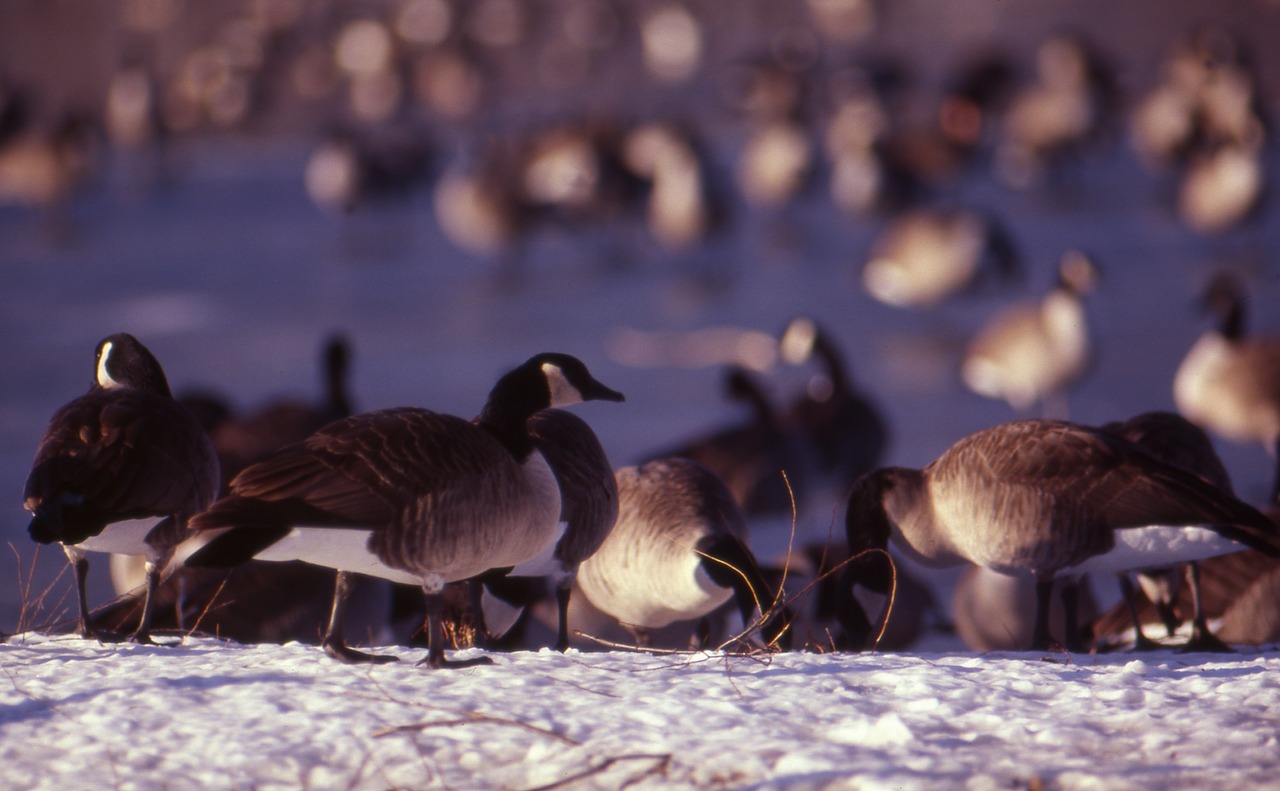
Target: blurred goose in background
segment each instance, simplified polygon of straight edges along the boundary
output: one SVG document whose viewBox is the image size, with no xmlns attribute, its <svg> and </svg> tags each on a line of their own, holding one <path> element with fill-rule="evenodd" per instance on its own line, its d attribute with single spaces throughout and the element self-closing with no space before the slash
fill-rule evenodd
<svg viewBox="0 0 1280 791">
<path fill-rule="evenodd" d="M 597 437 L 584 420 L 564 410 L 548 409 L 534 414 L 527 423 L 536 448 L 546 460 L 558 482 L 561 498 L 560 520 L 567 525 L 563 534 L 551 549 L 550 557 L 538 558 L 515 567 L 501 577 L 546 576 L 552 580 L 558 615 L 556 651 L 567 651 L 570 645 L 568 624 L 571 590 L 582 562 L 600 549 L 616 523 L 619 511 L 618 487 L 612 467 Z M 500 606 L 509 603 L 488 595 L 484 606 L 484 626 L 493 634 L 505 634 L 519 613 L 517 608 Z M 492 615 L 499 607 L 507 611 L 501 619 Z M 532 602 L 520 601 L 520 609 Z"/>
<path fill-rule="evenodd" d="M 329 628 L 323 642 L 326 653 L 346 662 L 388 661 L 347 647 L 340 637 L 352 571 L 398 582 L 421 585 L 426 600 L 429 648 L 426 663 L 433 668 L 474 664 L 485 660 L 446 661 L 442 618 L 444 585 L 534 560 L 556 544 L 563 532 L 560 488 L 543 454 L 538 451 L 527 421 L 538 411 L 594 399 L 621 401 L 624 397 L 595 380 L 581 361 L 566 354 L 545 353 L 534 356 L 499 379 L 474 422 L 417 408 L 388 409 L 356 415 L 337 422 L 243 471 L 232 483 L 232 492 L 191 523 L 194 531 L 228 528 L 187 560 L 189 566 L 231 567 L 254 557 L 265 560 L 302 560 L 339 570 Z"/>
<path fill-rule="evenodd" d="M 1123 421 L 1105 424 L 1101 430 L 1136 444 L 1160 459 L 1193 473 L 1227 493 L 1234 494 L 1230 478 L 1207 435 L 1200 428 L 1178 415 L 1166 412 L 1148 412 Z M 1179 620 L 1174 609 L 1173 598 L 1180 585 L 1180 569 L 1141 569 L 1136 576 L 1149 600 L 1155 604 L 1171 637 Z M 1193 630 L 1186 650 L 1225 650 L 1226 646 L 1209 631 L 1201 599 L 1200 564 L 1194 560 L 1187 564 L 1186 575 L 1191 586 Z M 1157 647 L 1143 634 L 1137 611 L 1136 594 L 1127 574 L 1120 574 L 1122 592 L 1131 614 L 1135 631 L 1135 649 L 1142 650 Z"/>
<path fill-rule="evenodd" d="M 957 583 L 952 595 L 950 611 L 957 634 L 969 649 L 980 652 L 1022 650 L 1033 643 L 1036 614 L 1036 582 L 1030 577 L 1003 574 L 986 567 L 973 566 L 967 568 Z M 1068 634 L 1068 614 L 1061 598 L 1068 588 L 1062 581 L 1055 581 L 1050 594 L 1049 628 L 1051 634 Z M 1091 623 L 1097 612 L 1095 600 L 1087 585 L 1082 585 L 1076 593 L 1077 629 L 1083 624 Z M 1074 639 L 1083 640 L 1085 635 L 1081 634 Z"/>
<path fill-rule="evenodd" d="M 976 212 L 918 209 L 900 215 L 881 232 L 862 271 L 862 281 L 867 293 L 879 301 L 895 307 L 924 308 L 931 307 L 969 287 L 988 269 L 1005 281 L 1017 275 L 1020 266 L 1010 238 L 1000 225 Z"/>
<path fill-rule="evenodd" d="M 104 338 L 96 348 L 94 381 L 89 391 L 56 411 L 43 435 L 24 491 L 24 507 L 33 514 L 29 530 L 32 539 L 43 544 L 60 542 L 74 568 L 81 635 L 92 636 L 85 588 L 88 550 L 145 556 L 146 592 L 142 612 L 133 640 L 150 643 L 149 632 L 157 585 L 179 542 L 188 536 L 188 521 L 211 504 L 219 488 L 219 466 L 213 446 L 193 415 L 174 402 L 165 374 L 155 356 L 130 334 L 120 333 Z"/>
<path fill-rule="evenodd" d="M 969 562 L 1006 574 L 1034 578 L 1037 589 L 1033 648 L 1049 647 L 1049 600 L 1055 578 L 1064 581 L 1068 649 L 1080 649 L 1072 582 L 1084 573 L 1157 567 L 1226 553 L 1244 545 L 1280 556 L 1280 530 L 1262 514 L 1190 472 L 1162 461 L 1133 444 L 1091 428 L 1059 421 L 1025 420 L 992 427 L 963 438 L 925 469 L 885 468 L 861 477 L 853 486 L 845 522 L 851 552 L 886 548 L 891 538 L 900 551 L 924 566 L 945 567 Z"/>
<path fill-rule="evenodd" d="M 1006 110 L 995 154 L 996 173 L 1008 186 L 1026 188 L 1042 180 L 1057 164 L 1082 150 L 1088 143 L 1101 135 L 1117 100 L 1114 77 L 1095 51 L 1079 38 L 1059 34 L 1043 41 L 1036 51 L 1037 82 L 1012 97 Z"/>
<path fill-rule="evenodd" d="M 13 205 L 39 210 L 53 230 L 60 232 L 67 204 L 76 191 L 85 185 L 98 167 L 98 132 L 93 121 L 86 115 L 69 111 L 51 129 L 19 128 L 0 141 L 0 206 Z"/>
<path fill-rule="evenodd" d="M 756 612 L 763 613 L 762 634 L 767 645 L 776 644 L 789 624 L 787 611 L 775 612 L 775 594 L 765 582 L 749 546 L 745 516 L 717 475 L 689 459 L 670 458 L 616 470 L 620 510 L 616 525 L 601 548 L 579 566 L 578 583 L 585 597 L 597 608 L 618 620 L 633 634 L 639 647 L 649 646 L 649 632 L 676 622 L 702 619 L 733 598 L 745 628 L 757 623 Z"/>
<path fill-rule="evenodd" d="M 843 356 L 830 334 L 811 318 L 800 316 L 788 323 L 779 340 L 780 357 L 790 365 L 801 365 L 815 358 L 822 370 L 810 378 L 803 392 L 792 401 L 785 415 L 785 422 L 798 430 L 817 451 L 819 469 L 841 485 L 874 468 L 883 456 L 888 443 L 888 429 L 878 408 L 855 388 Z"/>
<path fill-rule="evenodd" d="M 504 271 L 514 271 L 520 249 L 536 222 L 536 211 L 524 199 L 514 175 L 519 172 L 520 154 L 513 140 L 488 140 L 470 162 L 450 168 L 437 180 L 433 193 L 433 212 L 446 239 L 457 248 L 476 257 L 496 260 Z"/>
<path fill-rule="evenodd" d="M 1177 211 L 1181 219 L 1194 230 L 1204 233 L 1216 233 L 1235 227 L 1253 215 L 1260 206 L 1265 187 L 1266 167 L 1260 147 L 1232 144 L 1224 144 L 1213 149 L 1194 154 L 1188 164 L 1177 196 Z"/>
<path fill-rule="evenodd" d="M 713 178 L 704 146 L 692 129 L 672 123 L 650 122 L 629 131 L 623 143 L 623 160 L 632 173 L 650 185 L 645 211 L 650 233 L 661 246 L 670 250 L 682 250 L 696 246 L 724 227 L 727 215 L 724 198 Z"/>
<path fill-rule="evenodd" d="M 1097 275 L 1094 265 L 1084 253 L 1073 250 L 1064 254 L 1059 264 L 1057 285 L 1040 303 L 1013 306 L 994 316 L 970 342 L 961 369 L 963 381 L 973 392 L 987 397 L 1004 399 L 1016 410 L 1025 411 L 1039 401 L 1048 416 L 1066 417 L 1066 392 L 1068 387 L 1085 372 L 1091 359 L 1089 334 L 1083 301 L 1095 288 Z"/>
<path fill-rule="evenodd" d="M 780 422 L 777 410 L 760 382 L 745 367 L 726 366 L 723 380 L 725 396 L 750 408 L 750 418 L 744 422 L 730 425 L 678 446 L 648 455 L 647 460 L 678 457 L 695 461 L 716 475 L 742 510 L 749 515 L 788 514 L 805 507 L 810 467 L 801 439 Z"/>
<path fill-rule="evenodd" d="M 1186 418 L 1209 431 L 1234 442 L 1258 442 L 1274 452 L 1280 439 L 1280 339 L 1247 337 L 1244 298 L 1238 279 L 1225 272 L 1212 279 L 1202 298 L 1204 308 L 1218 319 L 1218 326 L 1202 335 L 1186 354 L 1174 377 L 1173 394 L 1178 411 Z M 1273 494 L 1280 493 L 1280 472 L 1278 468 Z"/>
<path fill-rule="evenodd" d="M 326 211 L 350 213 L 362 207 L 405 198 L 430 179 L 433 157 L 424 132 L 405 125 L 385 124 L 376 129 L 359 131 L 351 128 L 337 128 L 328 132 L 309 157 L 304 176 L 307 193 L 315 205 Z"/>
</svg>

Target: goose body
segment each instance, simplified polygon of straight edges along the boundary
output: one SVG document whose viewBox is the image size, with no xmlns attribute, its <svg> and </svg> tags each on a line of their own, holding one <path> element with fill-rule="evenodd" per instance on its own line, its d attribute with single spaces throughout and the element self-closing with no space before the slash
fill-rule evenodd
<svg viewBox="0 0 1280 791">
<path fill-rule="evenodd" d="M 1239 284 L 1231 276 L 1221 275 L 1211 282 L 1203 298 L 1206 308 L 1219 318 L 1219 326 L 1203 334 L 1188 351 L 1174 376 L 1173 395 L 1178 411 L 1186 418 L 1213 433 L 1235 442 L 1258 442 L 1273 450 L 1280 441 L 1280 339 L 1268 337 L 1248 337 L 1245 333 L 1244 303 Z M 1280 493 L 1280 479 L 1278 475 L 1275 490 Z"/>
<path fill-rule="evenodd" d="M 647 632 L 678 622 L 703 618 L 735 596 L 745 624 L 756 609 L 767 609 L 774 601 L 747 546 L 746 520 L 727 489 L 713 473 L 690 459 L 668 458 L 616 470 L 620 510 L 616 526 L 599 550 L 581 564 L 577 582 L 590 603 L 630 629 L 641 645 L 647 644 Z"/>
<path fill-rule="evenodd" d="M 1041 648 L 1048 643 L 1047 610 L 1049 587 L 1056 577 L 1068 579 L 1089 571 L 1143 568 L 1220 554 L 1238 542 L 1280 555 L 1280 531 L 1259 512 L 1193 474 L 1158 459 L 1133 444 L 1091 428 L 1061 421 L 1023 420 L 983 430 L 962 439 L 925 469 L 885 468 L 865 476 L 854 484 L 846 519 L 851 550 L 884 546 L 892 539 L 905 554 L 926 566 L 949 566 L 970 562 L 1004 574 L 1035 578 L 1038 594 L 1036 641 Z"/>
<path fill-rule="evenodd" d="M 550 576 L 555 589 L 559 618 L 556 648 L 563 651 L 569 648 L 568 615 L 570 593 L 581 563 L 598 550 L 614 527 L 619 513 L 618 488 L 612 467 L 595 434 L 585 422 L 568 411 L 549 409 L 536 413 L 529 421 L 529 429 L 540 454 L 544 457 L 556 479 L 560 493 L 560 521 L 564 529 L 559 539 L 547 547 L 536 557 L 515 566 L 506 576 Z M 506 630 L 496 628 L 486 599 L 485 622 L 495 633 Z M 510 615 L 518 615 L 518 610 L 511 610 Z"/>
<path fill-rule="evenodd" d="M 1014 306 L 995 316 L 970 343 L 962 367 L 963 382 L 974 392 L 987 397 L 1003 399 L 1020 412 L 1061 392 L 1085 371 L 1090 359 L 1090 345 L 1083 299 L 1092 289 L 1094 279 L 1092 263 L 1082 254 L 1072 250 L 1064 256 L 1060 267 L 1059 284 L 1039 304 Z"/>
<path fill-rule="evenodd" d="M 866 291 L 880 302 L 897 307 L 928 308 L 971 286 L 985 267 L 993 267 L 1007 275 L 1016 269 L 1017 264 L 1010 245 L 1003 233 L 984 217 L 974 212 L 943 212 L 920 209 L 903 213 L 878 237 L 874 250 L 863 268 L 862 279 Z"/>
<path fill-rule="evenodd" d="M 97 346 L 94 383 L 88 392 L 56 411 L 42 437 L 25 490 L 24 506 L 34 514 L 28 532 L 39 543 L 61 542 L 75 568 L 82 634 L 91 634 L 85 597 L 86 551 L 122 553 L 146 557 L 147 599 L 135 639 L 147 641 L 151 601 L 162 570 L 187 532 L 188 519 L 206 508 L 218 493 L 219 465 L 212 444 L 195 417 L 173 400 L 163 371 L 154 356 L 133 336 L 121 333 L 104 339 Z"/>
<path fill-rule="evenodd" d="M 482 413 L 473 421 L 416 408 L 396 408 L 360 414 L 332 423 L 306 440 L 246 469 L 232 483 L 231 493 L 193 522 L 193 530 L 233 527 L 187 560 L 191 565 L 228 566 L 251 558 L 293 559 L 423 586 L 431 630 L 428 660 L 432 666 L 445 666 L 440 619 L 443 586 L 499 568 L 516 567 L 545 553 L 562 535 L 560 488 L 545 458 L 537 449 L 526 422 L 538 410 L 593 399 L 622 400 L 622 396 L 596 381 L 578 359 L 562 354 L 540 354 L 505 375 L 493 389 Z M 326 650 L 343 659 L 368 660 L 332 639 L 326 638 Z M 340 573 L 333 617 L 340 620 L 343 577 Z"/>
</svg>

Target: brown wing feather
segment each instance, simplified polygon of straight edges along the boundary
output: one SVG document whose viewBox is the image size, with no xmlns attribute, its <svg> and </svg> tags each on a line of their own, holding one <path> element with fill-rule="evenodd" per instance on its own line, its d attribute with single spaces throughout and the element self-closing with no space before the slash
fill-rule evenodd
<svg viewBox="0 0 1280 791">
<path fill-rule="evenodd" d="M 60 495 L 79 496 L 82 507 L 120 518 L 151 514 L 194 513 L 207 507 L 216 492 L 219 468 L 210 442 L 193 417 L 171 400 L 143 391 L 123 390 L 109 391 L 95 390 L 67 404 L 54 415 L 39 447 L 25 493 L 28 508 L 34 508 L 47 498 Z"/>
<path fill-rule="evenodd" d="M 934 475 L 958 477 L 979 468 L 1007 486 L 1048 499 L 1053 509 L 1082 509 L 1101 525 L 1115 529 L 1161 524 L 1238 526 L 1251 544 L 1263 543 L 1280 550 L 1280 531 L 1258 511 L 1193 474 L 1158 459 L 1136 445 L 1093 429 L 1059 421 L 1029 420 L 1009 424 L 965 438 L 935 462 Z"/>
</svg>

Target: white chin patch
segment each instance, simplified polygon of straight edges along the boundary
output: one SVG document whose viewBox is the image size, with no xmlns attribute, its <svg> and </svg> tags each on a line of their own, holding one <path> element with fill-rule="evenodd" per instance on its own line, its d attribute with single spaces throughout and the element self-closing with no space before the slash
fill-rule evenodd
<svg viewBox="0 0 1280 791">
<path fill-rule="evenodd" d="M 580 403 L 584 400 L 581 393 L 565 376 L 562 370 L 557 366 L 551 363 L 544 363 L 541 367 L 549 386 L 551 398 L 550 407 L 562 407 Z"/>
<path fill-rule="evenodd" d="M 108 363 L 113 347 L 113 343 L 109 341 L 103 345 L 99 356 L 96 377 L 98 385 L 104 389 L 112 389 L 122 387 L 121 383 L 114 379 L 110 374 L 108 370 Z"/>
</svg>

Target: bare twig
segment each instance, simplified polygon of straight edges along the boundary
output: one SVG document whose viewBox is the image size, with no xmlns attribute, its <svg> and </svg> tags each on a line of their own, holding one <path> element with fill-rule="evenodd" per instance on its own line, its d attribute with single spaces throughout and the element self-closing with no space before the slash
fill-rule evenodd
<svg viewBox="0 0 1280 791">
<path fill-rule="evenodd" d="M 551 783 L 527 789 L 524 791 L 548 791 L 566 786 L 605 771 L 614 765 L 626 761 L 650 760 L 655 762 L 654 766 L 650 767 L 640 775 L 630 779 L 618 788 L 624 788 L 649 775 L 664 772 L 669 766 L 673 756 L 669 754 L 628 754 L 608 758 L 596 765 Z"/>
<path fill-rule="evenodd" d="M 519 728 L 530 732 L 549 737 L 571 746 L 581 746 L 580 742 L 546 728 L 542 728 L 517 720 L 479 713 L 463 712 L 463 716 L 456 719 L 415 723 L 391 727 L 375 731 L 372 735 L 376 738 L 405 733 L 417 733 L 432 728 L 474 724 L 493 724 Z"/>
</svg>

